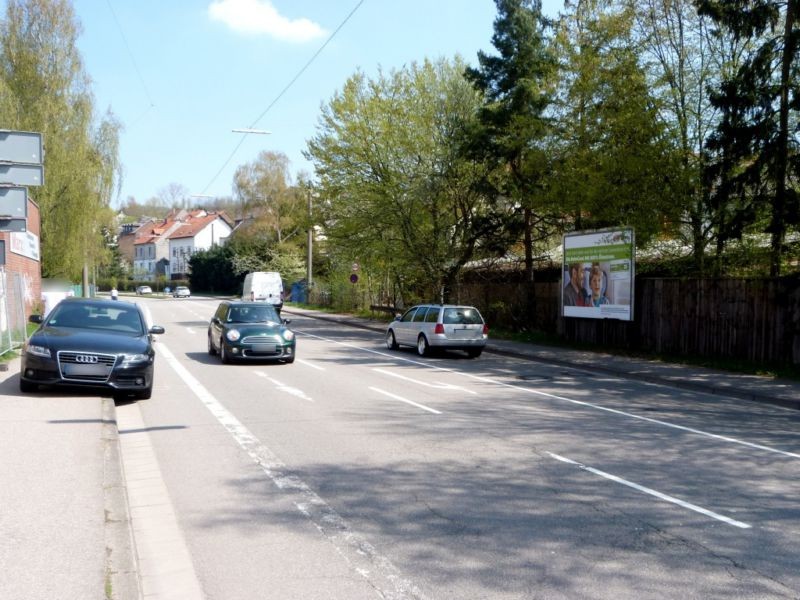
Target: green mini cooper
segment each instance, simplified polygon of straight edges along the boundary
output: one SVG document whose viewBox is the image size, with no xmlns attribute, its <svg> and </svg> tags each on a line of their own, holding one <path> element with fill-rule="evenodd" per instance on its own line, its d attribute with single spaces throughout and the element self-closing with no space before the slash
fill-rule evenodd
<svg viewBox="0 0 800 600">
<path fill-rule="evenodd" d="M 264 302 L 223 301 L 216 310 L 209 324 L 208 331 L 208 353 L 212 355 L 219 354 L 221 361 L 226 364 L 236 360 L 258 361 L 273 360 L 290 363 L 295 361 L 296 340 L 294 332 L 288 328 L 290 321 L 281 319 L 273 306 Z"/>
</svg>

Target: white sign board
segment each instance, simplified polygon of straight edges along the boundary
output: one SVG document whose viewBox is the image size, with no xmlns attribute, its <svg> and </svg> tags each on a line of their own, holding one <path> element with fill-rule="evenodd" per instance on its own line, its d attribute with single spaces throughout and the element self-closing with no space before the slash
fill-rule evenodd
<svg viewBox="0 0 800 600">
<path fill-rule="evenodd" d="M 22 233 L 9 233 L 10 237 L 9 250 L 14 253 L 38 261 L 40 260 L 40 254 L 39 237 L 29 231 Z"/>
<path fill-rule="evenodd" d="M 577 232 L 565 235 L 563 242 L 564 263 L 562 273 L 562 313 L 564 317 L 605 318 L 632 321 L 633 317 L 635 246 L 633 229 L 614 229 L 589 232 Z"/>
<path fill-rule="evenodd" d="M 34 132 L 13 131 L 0 129 L 0 161 L 15 163 L 42 164 L 43 158 L 42 133 Z"/>
</svg>

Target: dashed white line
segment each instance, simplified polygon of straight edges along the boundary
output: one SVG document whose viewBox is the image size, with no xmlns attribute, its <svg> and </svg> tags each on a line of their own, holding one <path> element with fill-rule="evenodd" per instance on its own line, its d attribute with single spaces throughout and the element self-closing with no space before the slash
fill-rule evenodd
<svg viewBox="0 0 800 600">
<path fill-rule="evenodd" d="M 380 351 L 370 349 L 308 333 L 304 333 L 304 335 L 358 350 L 364 352 L 389 358 L 396 361 L 400 361 L 418 365 L 435 370 L 452 373 L 478 381 L 500 386 L 547 398 L 569 403 L 658 425 L 726 442 L 796 459 L 800 459 L 800 454 L 786 451 L 763 445 L 680 425 L 611 408 L 592 403 L 564 397 L 496 380 L 489 377 L 476 375 L 425 363 Z"/>
<path fill-rule="evenodd" d="M 258 376 L 266 379 L 272 383 L 280 391 L 291 395 L 310 402 L 314 402 L 313 399 L 308 396 L 301 390 L 284 384 L 261 371 L 255 371 L 254 373 Z"/>
<path fill-rule="evenodd" d="M 439 411 L 434 409 L 399 396 L 375 387 L 370 387 L 369 389 L 376 392 L 384 395 L 393 399 L 403 402 L 434 414 L 443 414 Z"/>
<path fill-rule="evenodd" d="M 307 366 L 320 371 L 325 371 L 326 369 L 308 361 L 300 359 L 296 359 L 296 361 Z"/>
<path fill-rule="evenodd" d="M 445 383 L 440 383 L 434 384 L 408 377 L 380 368 L 374 368 L 373 370 L 380 373 L 394 377 L 426 387 L 442 390 L 453 390 L 462 391 L 470 394 L 477 395 L 477 392 L 463 387 Z"/>
<path fill-rule="evenodd" d="M 632 488 L 660 499 L 699 513 L 733 526 L 743 529 L 750 529 L 751 525 L 730 518 L 690 503 L 624 479 L 606 472 L 590 467 L 578 462 L 551 452 L 547 452 L 548 455 L 559 461 L 573 465 L 599 476 Z"/>
</svg>

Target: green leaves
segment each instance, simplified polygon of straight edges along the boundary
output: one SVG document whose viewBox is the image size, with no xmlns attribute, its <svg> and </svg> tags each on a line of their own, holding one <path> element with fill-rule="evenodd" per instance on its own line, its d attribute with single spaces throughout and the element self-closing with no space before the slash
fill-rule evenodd
<svg viewBox="0 0 800 600">
<path fill-rule="evenodd" d="M 356 72 L 324 108 L 315 136 L 309 141 L 307 155 L 314 163 L 319 178 L 318 191 L 326 239 L 332 262 L 344 264 L 358 262 L 367 270 L 373 269 L 379 280 L 395 281 L 400 295 L 409 298 L 439 298 L 442 288 L 448 288 L 463 265 L 481 251 L 481 240 L 491 235 L 495 227 L 502 226 L 502 219 L 485 218 L 496 210 L 489 198 L 477 191 L 483 167 L 463 158 L 459 150 L 466 131 L 475 124 L 475 116 L 481 105 L 480 95 L 462 78 L 464 63 L 458 59 L 451 61 L 427 61 L 369 79 Z"/>
<path fill-rule="evenodd" d="M 76 43 L 80 28 L 71 5 L 67 0 L 9 0 L 6 4 L 6 14 L 0 25 L 0 121 L 6 127 L 41 132 L 45 146 L 45 185 L 31 190 L 31 196 L 40 205 L 42 222 L 41 233 L 43 275 L 48 276 L 62 275 L 78 281 L 83 265 L 102 265 L 111 259 L 102 233 L 112 227 L 111 198 L 120 175 L 118 159 L 118 135 L 120 126 L 111 113 L 96 123 L 89 84 Z"/>
</svg>

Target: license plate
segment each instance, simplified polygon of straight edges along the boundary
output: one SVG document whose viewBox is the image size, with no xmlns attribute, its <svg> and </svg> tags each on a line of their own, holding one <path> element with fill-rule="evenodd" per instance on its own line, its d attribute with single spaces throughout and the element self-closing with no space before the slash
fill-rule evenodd
<svg viewBox="0 0 800 600">
<path fill-rule="evenodd" d="M 459 339 L 471 339 L 476 337 L 476 330 L 469 329 L 465 329 L 454 329 L 452 333 L 454 338 Z"/>
<path fill-rule="evenodd" d="M 251 348 L 253 352 L 266 353 L 275 353 L 277 349 L 277 344 L 268 344 L 260 343 L 262 344 L 257 343 L 252 345 Z"/>
<path fill-rule="evenodd" d="M 64 376 L 106 376 L 108 373 L 108 367 L 101 364 L 68 364 L 63 366 Z"/>
</svg>

